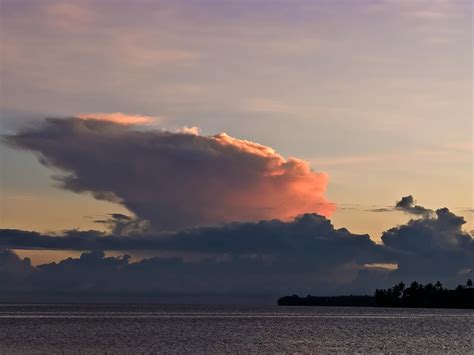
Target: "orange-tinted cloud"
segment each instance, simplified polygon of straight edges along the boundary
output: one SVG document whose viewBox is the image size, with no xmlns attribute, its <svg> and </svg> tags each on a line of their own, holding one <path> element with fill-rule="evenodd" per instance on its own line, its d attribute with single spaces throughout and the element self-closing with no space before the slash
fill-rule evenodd
<svg viewBox="0 0 474 355">
<path fill-rule="evenodd" d="M 239 216 L 247 215 L 246 220 L 252 220 L 277 218 L 286 220 L 297 215 L 307 212 L 314 212 L 328 217 L 335 209 L 335 205 L 328 202 L 324 196 L 329 176 L 325 173 L 317 173 L 312 170 L 307 162 L 294 158 L 285 159 L 271 148 L 260 144 L 245 140 L 240 140 L 223 133 L 212 137 L 206 138 L 216 141 L 224 149 L 234 150 L 250 159 L 259 160 L 259 170 L 252 172 L 257 174 L 257 179 L 247 186 L 245 193 L 228 191 L 229 207 L 228 213 L 234 216 L 228 220 L 240 220 Z"/>
<path fill-rule="evenodd" d="M 276 218 L 287 219 L 303 213 L 314 212 L 328 217 L 336 207 L 326 199 L 325 192 L 328 180 L 328 174 L 313 172 L 307 162 L 293 158 L 285 159 L 271 148 L 252 142 L 235 138 L 223 133 L 213 136 L 200 136 L 195 129 L 191 135 L 187 132 L 137 131 L 126 121 L 110 119 L 102 120 L 72 118 L 68 119 L 49 119 L 41 128 L 22 132 L 9 138 L 11 143 L 40 154 L 42 163 L 62 170 L 68 174 L 60 179 L 64 188 L 77 192 L 89 191 L 98 199 L 111 200 L 121 203 L 141 219 L 149 221 L 156 230 L 164 230 L 234 221 L 251 221 Z"/>
<path fill-rule="evenodd" d="M 133 115 L 125 114 L 118 112 L 114 113 L 92 113 L 78 114 L 77 117 L 81 119 L 88 120 L 93 120 L 106 121 L 124 125 L 130 125 L 147 124 L 155 122 L 156 118 L 151 116 L 139 115 Z"/>
</svg>

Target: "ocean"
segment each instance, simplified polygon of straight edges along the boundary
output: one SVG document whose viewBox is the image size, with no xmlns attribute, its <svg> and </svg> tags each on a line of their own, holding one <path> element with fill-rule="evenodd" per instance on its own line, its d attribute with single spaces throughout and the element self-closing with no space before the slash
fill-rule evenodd
<svg viewBox="0 0 474 355">
<path fill-rule="evenodd" d="M 229 306 L 178 305 L 16 304 L 0 304 L 0 353 L 82 353 L 108 353 L 112 354 L 149 353 L 196 354 L 253 353 L 439 353 L 474 354 L 474 310 L 432 309 L 407 309 L 328 307 Z"/>
</svg>

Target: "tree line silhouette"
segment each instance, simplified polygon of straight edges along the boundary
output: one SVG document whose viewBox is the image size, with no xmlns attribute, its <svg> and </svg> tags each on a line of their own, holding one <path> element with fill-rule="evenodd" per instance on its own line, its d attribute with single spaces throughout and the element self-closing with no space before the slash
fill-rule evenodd
<svg viewBox="0 0 474 355">
<path fill-rule="evenodd" d="M 375 305 L 385 307 L 414 307 L 437 308 L 474 308 L 474 293 L 473 282 L 469 279 L 465 285 L 460 285 L 453 289 L 444 288 L 438 280 L 434 285 L 430 283 L 424 285 L 417 282 L 412 282 L 409 288 L 402 282 L 391 288 L 385 289 L 377 289 L 375 293 Z"/>
<path fill-rule="evenodd" d="M 319 306 L 341 306 L 364 307 L 399 307 L 434 308 L 474 308 L 474 293 L 473 282 L 469 279 L 465 285 L 460 285 L 453 289 L 444 288 L 442 284 L 438 281 L 434 284 L 430 283 L 424 285 L 415 281 L 408 287 L 402 282 L 388 289 L 376 289 L 374 296 L 356 296 L 352 295 L 346 296 L 318 297 L 309 295 L 306 297 L 300 297 L 296 295 L 282 297 L 278 301 L 278 305 Z"/>
</svg>

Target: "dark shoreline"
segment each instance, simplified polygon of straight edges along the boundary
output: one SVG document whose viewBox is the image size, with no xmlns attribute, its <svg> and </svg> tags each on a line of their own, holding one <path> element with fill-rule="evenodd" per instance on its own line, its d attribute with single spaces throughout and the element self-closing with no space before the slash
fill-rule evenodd
<svg viewBox="0 0 474 355">
<path fill-rule="evenodd" d="M 278 299 L 277 304 L 280 306 L 324 306 L 347 307 L 376 307 L 375 297 L 366 295 L 362 296 L 340 296 L 318 297 L 314 296 L 300 297 L 296 295 L 286 296 Z"/>
<path fill-rule="evenodd" d="M 474 307 L 451 306 L 447 307 L 435 306 L 384 306 L 375 304 L 375 297 L 371 296 L 339 296 L 319 297 L 311 296 L 309 300 L 305 297 L 299 297 L 296 299 L 292 296 L 285 296 L 277 300 L 277 306 L 289 306 L 312 307 L 349 307 L 372 308 L 400 308 L 423 309 L 474 309 Z M 362 298 L 368 298 L 365 300 Z"/>
<path fill-rule="evenodd" d="M 308 295 L 307 297 L 300 297 L 296 295 L 282 297 L 276 302 L 280 306 L 325 306 L 348 307 L 378 307 L 401 308 L 434 308 L 457 309 L 474 309 L 474 289 L 472 285 L 472 281 L 468 279 L 466 286 L 460 285 L 454 289 L 444 289 L 439 281 L 434 285 L 430 283 L 425 285 L 414 282 L 407 289 L 404 284 L 400 283 L 391 288 L 385 289 L 379 289 L 375 291 L 374 296 L 364 295 L 334 296 L 321 297 Z"/>
</svg>

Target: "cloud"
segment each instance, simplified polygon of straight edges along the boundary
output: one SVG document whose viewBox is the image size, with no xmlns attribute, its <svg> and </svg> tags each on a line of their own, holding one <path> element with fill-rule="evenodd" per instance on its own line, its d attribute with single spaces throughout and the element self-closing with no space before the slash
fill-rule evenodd
<svg viewBox="0 0 474 355">
<path fill-rule="evenodd" d="M 5 137 L 6 141 L 14 146 L 35 152 L 44 165 L 59 169 L 65 173 L 57 178 L 63 188 L 76 192 L 91 192 L 96 199 L 112 201 L 122 204 L 137 216 L 140 220 L 149 221 L 155 230 L 168 230 L 199 225 L 206 225 L 234 221 L 252 221 L 277 218 L 286 220 L 303 213 L 313 212 L 328 216 L 334 211 L 335 205 L 329 202 L 324 195 L 328 179 L 328 174 L 313 172 L 307 162 L 294 158 L 285 159 L 271 148 L 252 142 L 235 138 L 223 133 L 213 136 L 200 136 L 196 130 L 190 132 L 172 132 L 153 130 L 144 131 L 135 130 L 133 126 L 116 123 L 107 118 L 103 120 L 73 118 L 67 119 L 47 119 L 42 126 Z"/>
<path fill-rule="evenodd" d="M 399 251 L 399 267 L 395 274 L 405 278 L 409 276 L 413 278 L 428 279 L 431 275 L 444 279 L 456 277 L 463 277 L 468 274 L 474 275 L 474 238 L 461 228 L 466 223 L 463 217 L 457 216 L 446 208 L 436 210 L 435 216 L 430 217 L 425 214 L 423 218 L 409 221 L 407 224 L 393 228 L 383 233 L 382 240 L 387 247 Z"/>
<path fill-rule="evenodd" d="M 392 228 L 382 234 L 382 244 L 376 244 L 366 235 L 354 234 L 343 228 L 337 230 L 326 217 L 308 213 L 289 221 L 271 220 L 241 223 L 230 223 L 220 226 L 191 228 L 177 232 L 153 234 L 136 234 L 132 236 L 116 236 L 94 231 L 67 231 L 60 235 L 48 235 L 16 230 L 0 230 L 0 247 L 21 249 L 92 250 L 77 258 L 69 258 L 59 262 L 32 267 L 28 260 L 23 265 L 21 260 L 10 255 L 6 263 L 0 256 L 0 270 L 5 270 L 4 279 L 14 280 L 17 275 L 23 275 L 15 285 L 16 289 L 33 289 L 34 293 L 60 292 L 74 294 L 84 292 L 97 295 L 124 294 L 136 294 L 161 295 L 165 294 L 224 295 L 279 295 L 292 292 L 319 294 L 370 293 L 377 287 L 387 287 L 397 282 L 432 282 L 439 280 L 448 286 L 459 284 L 474 276 L 474 237 L 462 230 L 465 220 L 442 207 L 430 216 L 424 215 L 403 225 Z M 127 254 L 138 250 L 156 252 L 156 256 L 133 262 Z M 125 255 L 118 257 L 106 256 L 102 251 L 122 251 Z M 126 215 L 111 216 L 123 221 L 131 221 Z M 0 285 L 0 289 L 9 291 L 9 286 Z"/>
<path fill-rule="evenodd" d="M 413 197 L 414 196 L 409 195 L 408 196 L 402 197 L 402 199 L 396 203 L 395 208 L 399 210 L 401 210 L 407 213 L 418 215 L 422 215 L 424 216 L 432 214 L 433 212 L 432 210 L 424 208 L 424 207 L 419 205 L 415 205 L 415 201 Z"/>
<path fill-rule="evenodd" d="M 413 214 L 415 215 L 429 217 L 433 215 L 434 211 L 431 210 L 419 205 L 414 204 L 416 203 L 413 196 L 409 195 L 401 198 L 401 200 L 396 202 L 395 207 L 382 207 L 369 209 L 366 211 L 375 212 L 391 212 L 399 210 L 409 214 Z"/>
<path fill-rule="evenodd" d="M 374 212 L 390 212 L 394 211 L 394 209 L 390 207 L 380 207 L 378 208 L 374 208 L 368 209 L 365 211 Z"/>
<path fill-rule="evenodd" d="M 182 127 L 177 130 L 176 129 L 176 133 L 181 133 L 194 135 L 199 136 L 201 133 L 201 131 L 199 127 L 194 126 L 188 127 L 189 126 L 186 126 Z"/>
<path fill-rule="evenodd" d="M 106 219 L 96 220 L 94 222 L 108 226 L 112 234 L 118 236 L 135 234 L 139 232 L 145 231 L 150 229 L 150 225 L 148 221 L 142 220 L 118 213 L 111 213 Z"/>
<path fill-rule="evenodd" d="M 78 114 L 77 117 L 81 119 L 88 120 L 95 120 L 106 121 L 124 125 L 149 124 L 155 122 L 159 119 L 151 116 L 139 115 L 133 115 L 125 114 L 118 112 L 116 113 L 94 113 Z"/>
<path fill-rule="evenodd" d="M 36 269 L 32 266 L 29 258 L 20 259 L 14 252 L 7 250 L 0 250 L 0 290 L 11 292 L 27 292 L 31 290 L 31 283 L 29 279 L 30 276 Z"/>
<path fill-rule="evenodd" d="M 314 214 L 304 214 L 291 221 L 267 220 L 256 222 L 234 222 L 219 226 L 192 228 L 176 232 L 153 234 L 146 233 L 123 236 L 110 235 L 96 231 L 67 231 L 59 235 L 50 235 L 11 229 L 0 230 L 0 246 L 9 248 L 26 249 L 32 248 L 82 250 L 146 250 L 182 252 L 210 255 L 254 255 L 259 254 L 283 256 L 293 254 L 296 260 L 307 256 L 309 261 L 315 263 L 324 259 L 331 263 L 336 263 L 360 260 L 360 264 L 386 260 L 373 260 L 366 255 L 377 255 L 379 248 L 367 235 L 356 235 L 343 228 L 336 230 L 329 220 L 322 216 Z M 120 215 L 119 219 L 129 222 L 124 216 Z"/>
<path fill-rule="evenodd" d="M 369 239 L 369 235 L 355 235 L 344 229 L 335 229 L 329 220 L 319 215 L 307 214 L 288 222 L 277 220 L 228 224 L 218 227 L 200 227 L 169 234 L 122 237 L 106 236 L 102 233 L 93 231 L 85 232 L 69 231 L 60 236 L 49 236 L 31 232 L 7 230 L 0 231 L 0 244 L 7 246 L 59 249 L 94 250 L 83 254 L 80 258 L 68 258 L 60 262 L 36 266 L 31 280 L 24 281 L 37 292 L 105 294 L 123 293 L 130 294 L 165 294 L 169 293 L 188 294 L 245 294 L 249 295 L 276 294 L 298 290 L 317 290 L 331 284 L 335 287 L 357 276 L 357 271 L 367 263 L 382 262 L 389 258 L 379 246 Z M 175 257 L 154 257 L 131 263 L 129 256 L 107 257 L 101 250 L 131 250 L 135 248 L 174 252 Z M 190 254 L 195 256 L 190 259 L 182 256 Z"/>
</svg>

